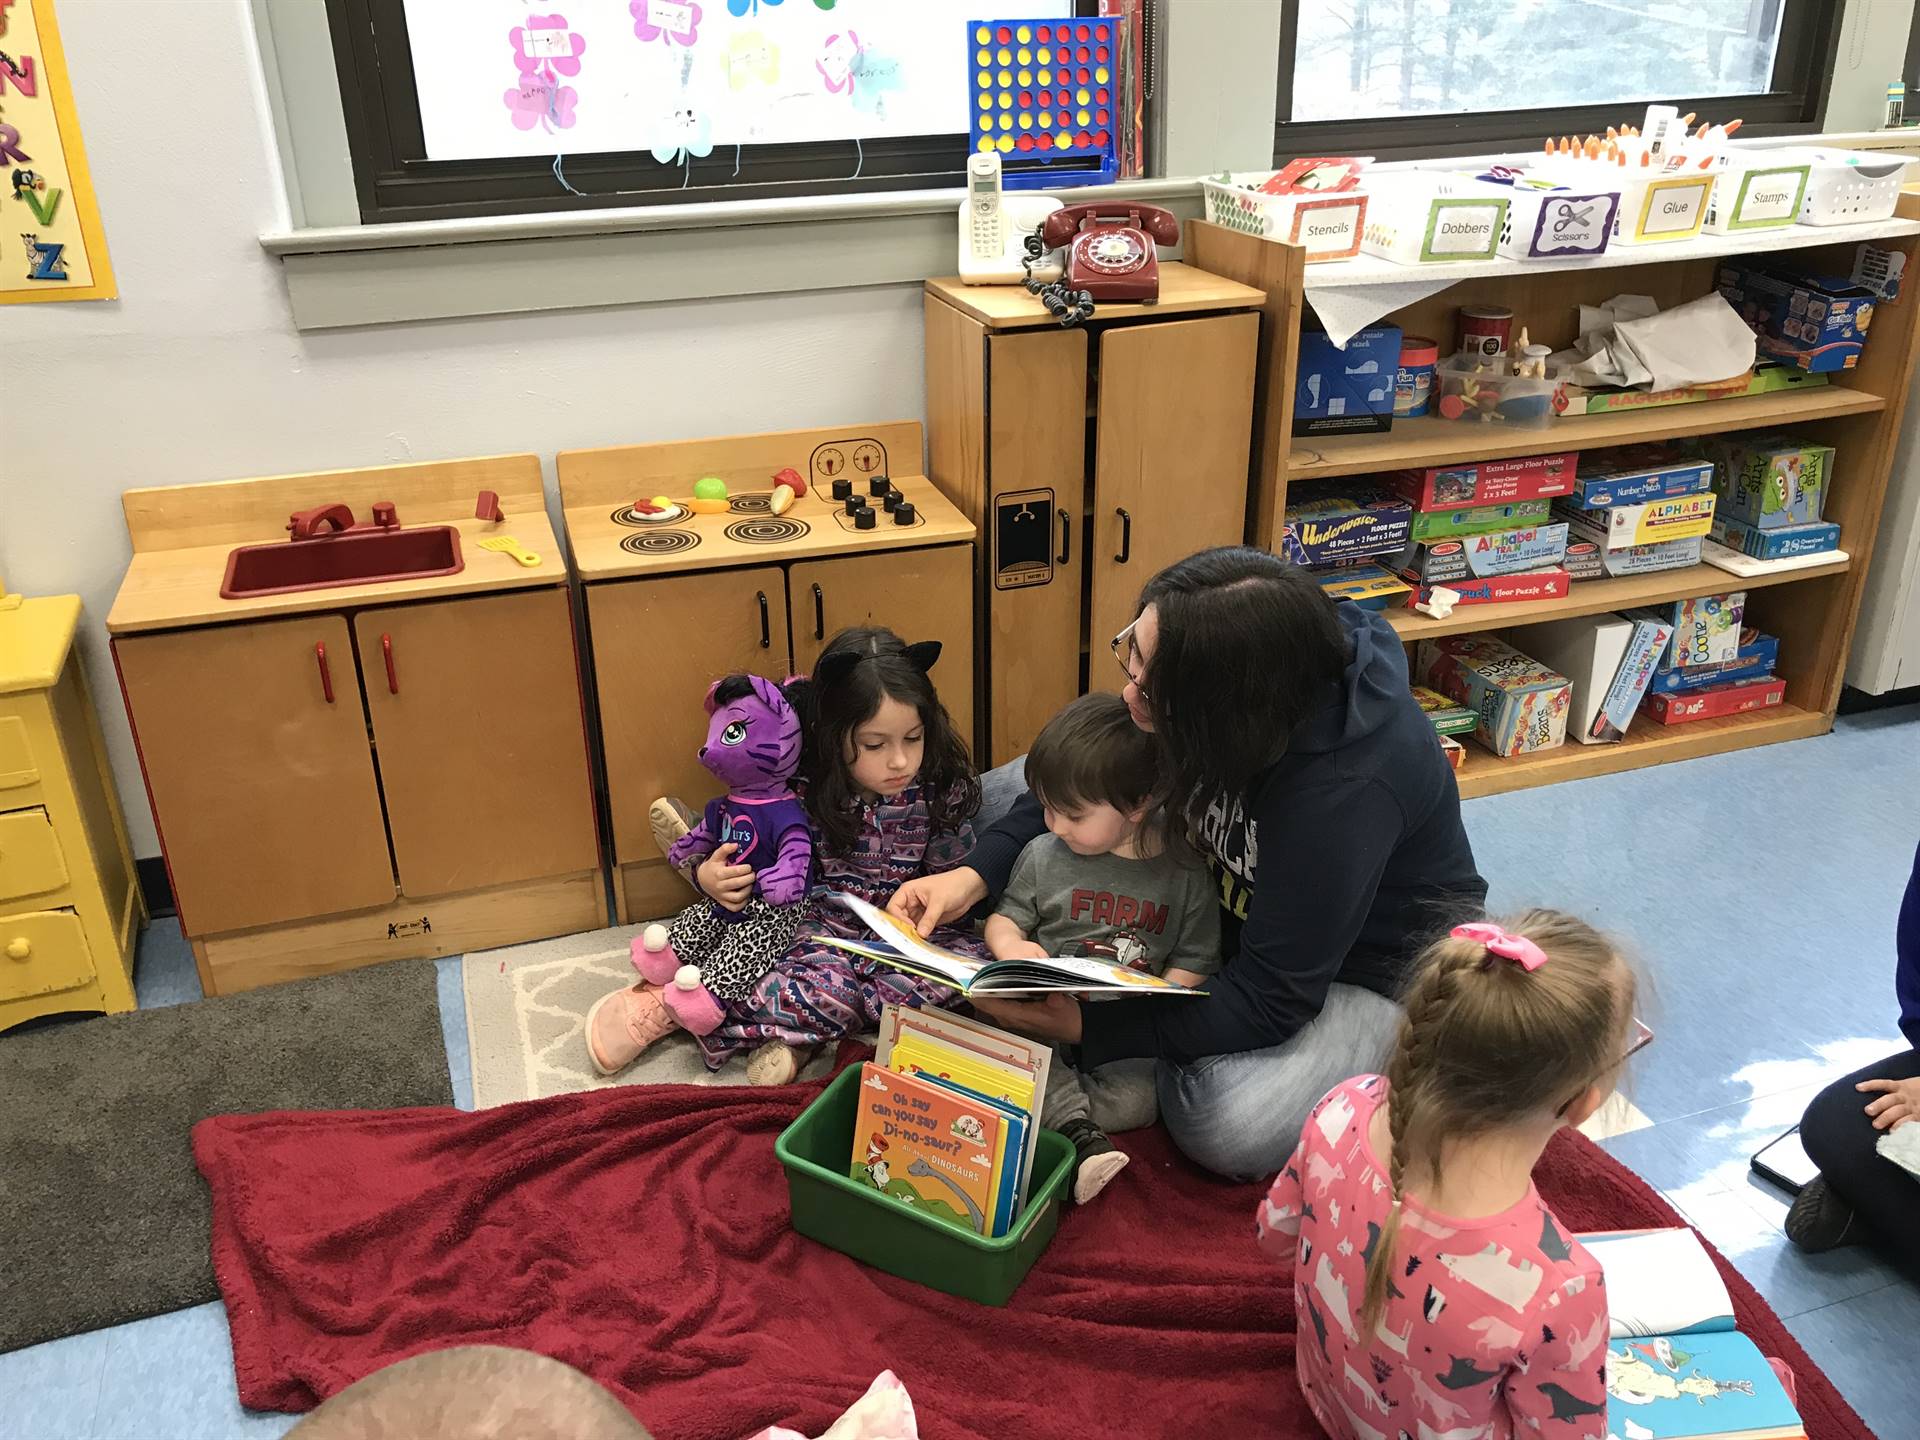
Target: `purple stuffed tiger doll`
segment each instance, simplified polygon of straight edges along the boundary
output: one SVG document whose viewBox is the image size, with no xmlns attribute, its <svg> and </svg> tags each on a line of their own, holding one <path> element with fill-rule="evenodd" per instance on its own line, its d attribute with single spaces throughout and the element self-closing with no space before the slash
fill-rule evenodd
<svg viewBox="0 0 1920 1440">
<path fill-rule="evenodd" d="M 722 1023 L 725 1002 L 744 998 L 791 944 L 811 880 L 813 845 L 807 817 L 789 782 L 799 766 L 804 738 L 801 719 L 777 683 L 753 674 L 732 674 L 711 685 L 704 704 L 710 718 L 706 743 L 697 752 L 704 766 L 729 788 L 727 794 L 708 803 L 697 826 L 671 845 L 667 859 L 676 870 L 708 857 L 723 843 L 735 846 L 732 862 L 754 868 L 755 894 L 738 913 L 704 899 L 684 910 L 668 925 L 652 924 L 632 942 L 632 959 L 644 982 L 630 1001 L 641 1034 L 654 1040 L 676 1026 L 700 1036 Z M 654 1014 L 646 996 L 654 994 L 665 1015 Z"/>
</svg>

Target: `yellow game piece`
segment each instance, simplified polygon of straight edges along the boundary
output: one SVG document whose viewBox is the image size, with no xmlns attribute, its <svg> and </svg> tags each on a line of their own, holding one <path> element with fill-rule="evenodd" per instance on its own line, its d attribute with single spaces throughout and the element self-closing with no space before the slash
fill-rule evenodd
<svg viewBox="0 0 1920 1440">
<path fill-rule="evenodd" d="M 1110 72 L 1105 66 L 1095 68 L 1095 78 L 1097 82 L 1104 85 L 1110 80 Z"/>
<path fill-rule="evenodd" d="M 1030 71 L 1023 69 L 1016 76 L 1017 82 L 1022 88 L 1029 87 L 1032 83 L 1032 75 Z"/>
<path fill-rule="evenodd" d="M 1018 125 L 1022 131 L 1031 129 L 1032 123 L 1032 117 L 1028 112 L 1023 112 L 1018 115 Z"/>
<path fill-rule="evenodd" d="M 1002 152 L 1010 152 L 1014 147 L 1014 141 L 1012 135 L 1000 135 L 995 143 L 998 150 Z"/>
<path fill-rule="evenodd" d="M 1085 126 L 1091 123 L 1091 111 L 1086 109 L 1081 109 L 1076 114 L 1076 121 L 1080 126 Z"/>
<path fill-rule="evenodd" d="M 1032 31 L 1029 26 L 1023 25 L 1016 30 L 1016 37 L 1023 45 L 1029 42 L 1032 37 Z"/>
<path fill-rule="evenodd" d="M 1055 141 L 1057 148 L 1062 149 L 1071 148 L 1074 138 L 1064 130 L 1057 134 Z"/>
<path fill-rule="evenodd" d="M 1016 57 L 1019 63 L 1023 65 L 1030 63 L 1032 56 L 1032 52 L 1023 46 L 1016 53 Z"/>
<path fill-rule="evenodd" d="M 1050 112 L 1042 112 L 1037 119 L 1042 129 L 1050 129 L 1052 124 L 1052 117 Z"/>
<path fill-rule="evenodd" d="M 991 63 L 992 56 L 990 51 L 986 49 L 981 49 L 976 52 L 976 62 L 978 65 L 985 66 Z"/>
<path fill-rule="evenodd" d="M 1002 65 L 1006 65 L 1012 62 L 1012 53 L 1010 49 L 1003 46 L 997 51 L 997 60 Z"/>
<path fill-rule="evenodd" d="M 994 147 L 994 143 L 991 137 L 983 135 L 976 148 L 981 151 L 991 151 Z"/>
<path fill-rule="evenodd" d="M 985 26 L 981 26 L 976 29 L 975 38 L 978 43 L 985 44 L 991 40 L 991 32 L 989 28 Z"/>
<path fill-rule="evenodd" d="M 1052 81 L 1052 76 L 1050 71 L 1046 69 L 1041 69 L 1037 75 L 1038 82 L 1042 87 L 1051 85 Z M 1044 63 L 1045 56 L 1043 52 L 1042 58 Z"/>
<path fill-rule="evenodd" d="M 1076 93 L 1076 102 L 1082 105 L 1090 104 L 1091 98 L 1091 93 L 1089 89 L 1085 88 L 1079 88 Z"/>
<path fill-rule="evenodd" d="M 1011 109 L 1013 101 L 1011 93 L 1005 92 L 1001 92 L 998 97 L 998 106 L 1003 110 Z"/>
<path fill-rule="evenodd" d="M 992 83 L 992 78 L 987 72 L 983 71 L 978 74 L 976 83 L 979 88 L 984 90 L 990 88 Z"/>
<path fill-rule="evenodd" d="M 1037 57 L 1040 63 L 1044 65 L 1051 63 L 1051 52 L 1048 48 L 1042 47 L 1037 51 Z"/>
<path fill-rule="evenodd" d="M 993 102 L 992 96 L 986 93 L 982 93 L 979 98 L 979 108 L 983 111 L 991 110 Z"/>
</svg>

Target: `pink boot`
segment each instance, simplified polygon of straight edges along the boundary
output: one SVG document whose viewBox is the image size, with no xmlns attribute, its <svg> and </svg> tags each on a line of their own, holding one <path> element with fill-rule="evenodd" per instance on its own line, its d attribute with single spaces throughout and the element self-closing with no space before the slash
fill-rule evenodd
<svg viewBox="0 0 1920 1440">
<path fill-rule="evenodd" d="M 672 983 L 657 993 L 665 1009 L 683 1029 L 696 1036 L 705 1036 L 717 1028 L 725 1018 L 723 1006 L 702 983 L 698 967 L 683 964 L 673 977 Z"/>
<path fill-rule="evenodd" d="M 664 987 L 671 983 L 682 965 L 669 941 L 669 930 L 664 924 L 655 923 L 649 925 L 632 940 L 630 953 L 634 967 L 649 985 Z"/>
</svg>

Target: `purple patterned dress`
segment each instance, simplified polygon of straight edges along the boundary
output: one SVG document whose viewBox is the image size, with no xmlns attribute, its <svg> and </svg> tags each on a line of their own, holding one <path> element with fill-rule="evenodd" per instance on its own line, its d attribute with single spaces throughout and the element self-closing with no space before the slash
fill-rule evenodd
<svg viewBox="0 0 1920 1440">
<path fill-rule="evenodd" d="M 820 943 L 824 933 L 851 939 L 869 938 L 865 927 L 841 905 L 817 898 L 809 900 L 791 946 L 745 999 L 727 1003 L 724 1023 L 699 1041 L 707 1067 L 716 1071 L 732 1057 L 774 1040 L 802 1049 L 875 1029 L 885 1004 L 950 1008 L 962 1002 L 956 991 Z M 816 879 L 830 889 L 849 892 L 881 907 L 905 881 L 963 865 L 975 842 L 971 824 L 963 821 L 956 833 L 933 835 L 927 806 L 916 784 L 891 801 L 882 800 L 862 807 L 862 831 L 851 855 L 816 854 Z M 942 925 L 931 938 L 938 943 L 984 959 L 989 958 L 984 942 L 967 929 Z"/>
</svg>

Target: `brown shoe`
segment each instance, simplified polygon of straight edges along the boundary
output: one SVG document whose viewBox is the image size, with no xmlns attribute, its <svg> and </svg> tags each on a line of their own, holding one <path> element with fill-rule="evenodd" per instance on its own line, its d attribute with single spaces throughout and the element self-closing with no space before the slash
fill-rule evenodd
<svg viewBox="0 0 1920 1440">
<path fill-rule="evenodd" d="M 633 1063 L 651 1044 L 679 1027 L 660 999 L 660 992 L 643 982 L 605 995 L 591 1007 L 584 1025 L 589 1057 L 600 1075 L 612 1076 Z"/>
<path fill-rule="evenodd" d="M 768 1041 L 752 1052 L 747 1061 L 747 1075 L 749 1083 L 758 1086 L 777 1086 L 793 1083 L 806 1062 L 811 1058 L 811 1052 L 802 1053 L 782 1041 Z"/>
</svg>

